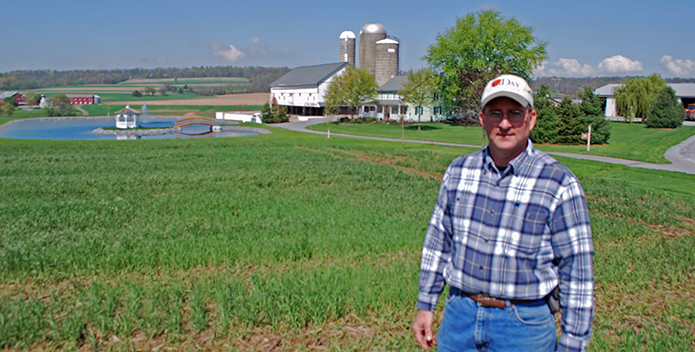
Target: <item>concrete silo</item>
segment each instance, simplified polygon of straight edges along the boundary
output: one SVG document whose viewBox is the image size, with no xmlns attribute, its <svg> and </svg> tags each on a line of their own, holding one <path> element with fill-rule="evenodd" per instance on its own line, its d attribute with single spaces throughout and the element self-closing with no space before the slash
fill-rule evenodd
<svg viewBox="0 0 695 352">
<path fill-rule="evenodd" d="M 398 75 L 399 65 L 399 42 L 394 38 L 386 38 L 376 42 L 376 62 L 375 79 L 377 84 L 381 86 L 392 78 Z"/>
<path fill-rule="evenodd" d="M 379 23 L 373 22 L 363 26 L 360 32 L 359 45 L 359 68 L 364 69 L 374 76 L 376 74 L 377 42 L 387 37 L 387 35 L 385 27 Z"/>
<path fill-rule="evenodd" d="M 340 36 L 340 62 L 347 62 L 355 66 L 355 45 L 356 37 L 353 31 L 343 31 Z"/>
</svg>

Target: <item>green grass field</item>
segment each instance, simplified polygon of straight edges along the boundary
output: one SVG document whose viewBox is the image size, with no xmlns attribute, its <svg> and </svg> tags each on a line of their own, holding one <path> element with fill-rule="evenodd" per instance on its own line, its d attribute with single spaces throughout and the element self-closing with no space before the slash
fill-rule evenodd
<svg viewBox="0 0 695 352">
<path fill-rule="evenodd" d="M 414 144 L 395 143 L 295 133 L 267 126 L 274 133 L 254 137 L 195 140 L 86 141 L 23 141 L 0 139 L 0 177 L 3 187 L 0 216 L 0 347 L 6 350 L 47 350 L 308 351 L 418 351 L 409 329 L 414 313 L 421 244 L 443 172 L 452 159 L 473 149 Z M 681 351 L 693 349 L 695 298 L 695 176 L 579 160 L 558 158 L 578 175 L 586 191 L 592 219 L 595 249 L 596 313 L 591 351 Z"/>
<path fill-rule="evenodd" d="M 539 150 L 594 155 L 619 158 L 654 163 L 670 163 L 662 156 L 669 147 L 677 144 L 695 134 L 695 126 L 686 126 L 676 129 L 649 129 L 640 124 L 629 124 L 617 122 L 611 122 L 611 129 L 612 133 L 608 145 L 592 145 L 590 153 L 586 151 L 586 145 L 567 146 L 557 145 L 537 145 Z M 477 145 L 481 145 L 483 133 L 481 127 L 467 127 L 438 123 L 424 123 L 421 131 L 417 131 L 417 124 L 406 125 L 405 139 Z M 392 138 L 400 139 L 402 134 L 400 125 L 374 124 L 335 124 L 331 124 L 331 132 L 366 136 Z M 326 123 L 309 126 L 309 130 L 326 131 Z"/>
</svg>

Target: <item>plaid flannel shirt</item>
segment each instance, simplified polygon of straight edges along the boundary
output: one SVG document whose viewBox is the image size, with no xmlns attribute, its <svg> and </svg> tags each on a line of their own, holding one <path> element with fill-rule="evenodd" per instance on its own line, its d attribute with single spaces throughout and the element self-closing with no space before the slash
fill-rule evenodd
<svg viewBox="0 0 695 352">
<path fill-rule="evenodd" d="M 433 311 L 446 283 L 468 293 L 481 293 L 501 299 L 534 300 L 544 298 L 559 282 L 562 313 L 562 334 L 557 351 L 584 351 L 588 345 L 593 317 L 593 249 L 589 215 L 583 191 L 577 179 L 566 167 L 547 155 L 534 149 L 530 139 L 526 150 L 516 157 L 503 172 L 499 172 L 486 149 L 455 159 L 448 168 L 442 180 L 439 196 L 430 221 L 423 246 L 417 309 Z"/>
</svg>

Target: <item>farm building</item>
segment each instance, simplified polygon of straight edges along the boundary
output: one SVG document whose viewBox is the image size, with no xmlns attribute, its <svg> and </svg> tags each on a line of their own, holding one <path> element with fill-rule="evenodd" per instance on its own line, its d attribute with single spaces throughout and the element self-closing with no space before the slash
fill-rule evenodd
<svg viewBox="0 0 695 352">
<path fill-rule="evenodd" d="M 402 97 L 397 93 L 403 86 L 407 80 L 407 76 L 395 76 L 389 80 L 379 88 L 379 93 L 376 99 L 376 104 L 370 105 L 366 105 L 360 108 L 360 116 L 367 118 L 383 119 L 388 120 L 400 120 L 402 115 L 406 121 L 418 121 L 418 107 L 407 103 L 403 102 Z M 420 117 L 422 122 L 437 121 L 441 121 L 446 118 L 441 112 L 441 107 L 437 106 L 422 106 L 423 111 Z"/>
<path fill-rule="evenodd" d="M 277 104 L 287 108 L 289 114 L 293 114 L 307 116 L 322 116 L 324 112 L 325 94 L 328 87 L 335 76 L 341 74 L 349 63 L 345 62 L 310 66 L 298 67 L 292 70 L 275 81 L 271 83 L 270 102 L 271 105 Z"/>
<path fill-rule="evenodd" d="M 613 90 L 617 87 L 621 86 L 621 84 L 607 84 L 607 85 L 600 87 L 595 90 L 595 94 L 604 102 L 605 110 L 604 110 L 606 117 L 618 117 L 615 100 L 613 94 Z M 691 104 L 695 104 L 695 83 L 667 83 L 667 85 L 674 89 L 676 95 L 684 106 L 684 108 Z"/>
<path fill-rule="evenodd" d="M 3 99 L 10 98 L 14 98 L 17 105 L 25 105 L 25 101 L 26 97 L 20 93 L 16 91 L 6 91 L 0 93 L 0 103 L 5 100 Z"/>
<path fill-rule="evenodd" d="M 100 96 L 92 94 L 65 94 L 70 100 L 71 105 L 83 105 L 100 104 Z"/>
</svg>

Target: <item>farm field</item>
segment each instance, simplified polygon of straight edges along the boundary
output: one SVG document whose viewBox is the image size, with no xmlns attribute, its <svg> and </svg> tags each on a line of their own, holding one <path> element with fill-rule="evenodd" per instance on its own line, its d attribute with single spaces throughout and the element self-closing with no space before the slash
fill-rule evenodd
<svg viewBox="0 0 695 352">
<path fill-rule="evenodd" d="M 668 148 L 677 144 L 695 134 L 695 126 L 683 126 L 677 129 L 649 129 L 640 124 L 629 124 L 618 122 L 611 122 L 611 136 L 607 145 L 592 145 L 590 152 L 586 152 L 586 145 L 565 146 L 561 145 L 535 145 L 539 150 L 611 157 L 654 163 L 670 163 L 662 156 Z M 416 124 L 407 125 L 405 131 L 405 139 L 454 143 L 473 145 L 481 145 L 483 134 L 481 127 L 467 127 L 438 123 L 423 123 L 419 132 Z M 338 124 L 333 122 L 331 126 L 331 132 L 355 135 L 401 139 L 402 134 L 400 125 L 376 124 Z M 326 131 L 328 125 L 324 123 L 308 126 L 310 130 Z"/>
<path fill-rule="evenodd" d="M 443 172 L 452 159 L 473 149 L 425 145 L 384 142 L 296 133 L 268 126 L 273 134 L 253 137 L 197 140 L 84 141 L 23 141 L 0 139 L 0 177 L 5 190 L 0 203 L 0 345 L 6 351 L 42 350 L 313 351 L 419 351 L 409 331 L 415 309 L 421 245 Z M 596 314 L 590 351 L 691 351 L 695 342 L 695 176 L 579 160 L 557 158 L 578 175 L 585 189 L 592 218 L 595 250 Z M 440 318 L 444 295 L 436 317 Z"/>
</svg>

